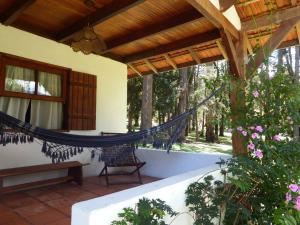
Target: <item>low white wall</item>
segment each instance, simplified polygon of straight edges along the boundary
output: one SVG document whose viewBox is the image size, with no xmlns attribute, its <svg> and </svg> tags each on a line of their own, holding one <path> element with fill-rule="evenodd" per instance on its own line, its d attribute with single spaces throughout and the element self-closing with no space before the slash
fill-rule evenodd
<svg viewBox="0 0 300 225">
<path fill-rule="evenodd" d="M 168 153 L 164 150 L 158 150 L 140 149 L 136 151 L 137 157 L 142 161 L 146 161 L 146 165 L 141 170 L 142 174 L 155 177 L 164 178 L 180 174 L 186 172 L 209 166 L 214 164 L 220 160 L 220 158 L 226 159 L 231 156 L 227 154 L 217 153 L 207 153 L 203 152 L 199 153 L 181 152 L 177 151 L 171 151 Z"/>
<path fill-rule="evenodd" d="M 90 200 L 73 205 L 72 210 L 72 225 L 110 225 L 112 221 L 118 219 L 118 213 L 120 213 L 124 207 L 134 207 L 138 200 L 144 197 L 152 199 L 158 198 L 164 201 L 176 211 L 183 214 L 179 215 L 173 222 L 172 225 L 193 225 L 193 220 L 190 214 L 183 212 L 188 212 L 188 209 L 185 205 L 185 201 L 186 197 L 185 192 L 188 186 L 195 181 L 199 180 L 202 176 L 218 169 L 218 165 L 211 165 L 213 166 L 206 167 L 186 173 L 161 180 L 134 188 Z M 170 223 L 170 219 L 166 219 L 166 223 Z M 213 174 L 219 175 L 219 170 Z"/>
</svg>

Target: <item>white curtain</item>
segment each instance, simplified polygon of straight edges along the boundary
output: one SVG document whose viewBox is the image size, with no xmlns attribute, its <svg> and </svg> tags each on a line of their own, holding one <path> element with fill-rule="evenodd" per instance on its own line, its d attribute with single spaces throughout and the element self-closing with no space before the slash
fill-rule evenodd
<svg viewBox="0 0 300 225">
<path fill-rule="evenodd" d="M 36 100 L 32 100 L 31 105 L 31 123 L 37 126 L 48 129 L 61 129 L 62 127 L 63 115 L 63 104 L 59 102 L 55 102 Z"/>
<path fill-rule="evenodd" d="M 25 121 L 25 117 L 27 109 L 28 109 L 29 101 L 28 99 L 15 98 L 11 97 L 0 97 L 0 110 L 5 113 L 9 115 L 19 119 L 23 121 Z"/>
<path fill-rule="evenodd" d="M 26 93 L 30 93 L 33 94 L 35 90 L 35 79 L 34 70 L 15 66 L 8 65 L 6 68 L 5 86 L 5 90 L 10 91 Z"/>
<path fill-rule="evenodd" d="M 43 72 L 39 72 L 39 76 L 38 78 L 39 82 L 38 87 L 38 94 L 41 95 L 53 96 L 60 97 L 61 95 L 61 84 L 62 86 L 61 76 L 56 74 Z"/>
</svg>

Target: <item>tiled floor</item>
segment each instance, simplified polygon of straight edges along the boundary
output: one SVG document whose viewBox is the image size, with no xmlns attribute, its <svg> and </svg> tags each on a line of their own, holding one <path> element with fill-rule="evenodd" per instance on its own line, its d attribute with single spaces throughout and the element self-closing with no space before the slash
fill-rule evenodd
<svg viewBox="0 0 300 225">
<path fill-rule="evenodd" d="M 138 184 L 127 184 L 106 186 L 103 178 L 95 177 L 84 178 L 84 183 L 82 187 L 72 183 L 67 183 L 50 186 L 6 195 L 0 197 L 0 225 L 70 225 L 71 207 L 74 203 L 105 195 L 140 185 Z M 143 177 L 143 183 L 149 183 L 158 179 L 149 177 Z M 120 181 L 126 178 L 126 180 L 131 179 L 123 176 L 121 177 L 115 177 L 111 178 Z"/>
</svg>

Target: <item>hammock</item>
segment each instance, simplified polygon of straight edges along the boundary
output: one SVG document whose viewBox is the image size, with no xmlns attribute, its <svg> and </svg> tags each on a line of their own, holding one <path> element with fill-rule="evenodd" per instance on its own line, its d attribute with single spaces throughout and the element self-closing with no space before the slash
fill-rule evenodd
<svg viewBox="0 0 300 225">
<path fill-rule="evenodd" d="M 177 116 L 165 123 L 142 131 L 124 134 L 120 134 L 112 136 L 95 136 L 79 135 L 57 132 L 37 127 L 6 114 L 0 111 L 0 144 L 4 145 L 11 143 L 17 144 L 22 143 L 31 143 L 36 138 L 42 141 L 42 151 L 46 156 L 51 158 L 53 163 L 58 163 L 67 160 L 76 155 L 82 153 L 86 149 L 90 149 L 92 158 L 94 158 L 97 151 L 101 151 L 101 147 L 120 146 L 118 145 L 130 144 L 134 145 L 142 142 L 150 144 L 155 148 L 159 148 L 167 150 L 169 152 L 185 127 L 188 118 L 197 111 L 198 108 L 203 105 L 213 97 L 219 93 L 223 87 L 223 86 L 203 100 L 195 107 L 182 114 Z M 99 154 L 99 160 L 101 160 L 101 154 Z M 11 127 L 11 130 L 6 129 Z"/>
</svg>

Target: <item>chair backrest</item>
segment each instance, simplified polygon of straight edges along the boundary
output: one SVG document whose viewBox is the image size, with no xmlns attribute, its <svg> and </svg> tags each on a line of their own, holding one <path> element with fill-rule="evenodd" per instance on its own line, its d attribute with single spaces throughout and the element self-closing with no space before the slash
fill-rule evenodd
<svg viewBox="0 0 300 225">
<path fill-rule="evenodd" d="M 137 163 L 137 159 L 135 155 L 135 146 L 131 144 L 122 144 L 124 145 L 120 145 L 108 147 L 103 147 L 102 150 L 101 158 L 107 166 L 119 166 L 130 165 L 134 165 Z M 103 136 L 110 136 L 120 134 L 122 133 L 119 133 L 101 132 L 102 137 Z"/>
</svg>

